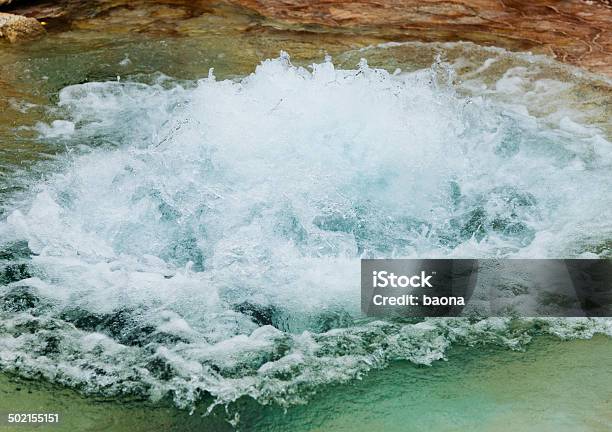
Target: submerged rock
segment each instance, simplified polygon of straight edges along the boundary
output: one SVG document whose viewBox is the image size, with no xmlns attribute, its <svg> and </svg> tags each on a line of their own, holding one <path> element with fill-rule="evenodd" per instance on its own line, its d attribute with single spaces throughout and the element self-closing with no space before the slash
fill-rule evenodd
<svg viewBox="0 0 612 432">
<path fill-rule="evenodd" d="M 32 277 L 28 267 L 25 263 L 16 263 L 4 266 L 0 265 L 0 285 L 5 285 L 14 282 L 20 281 Z"/>
<path fill-rule="evenodd" d="M 268 305 L 259 305 L 248 302 L 244 302 L 234 306 L 234 310 L 247 316 L 255 323 L 260 326 L 271 325 L 276 327 L 274 319 L 278 312 L 274 306 Z"/>
<path fill-rule="evenodd" d="M 6 260 L 10 261 L 15 260 L 29 258 L 33 253 L 30 249 L 27 241 L 22 240 L 13 242 L 0 246 L 0 260 Z"/>
<path fill-rule="evenodd" d="M 164 344 L 168 345 L 188 341 L 185 338 L 168 332 L 157 330 L 155 326 L 146 323 L 138 311 L 127 309 L 118 309 L 110 313 L 98 313 L 76 308 L 64 310 L 60 315 L 61 319 L 72 324 L 77 328 L 84 331 L 103 333 L 124 345 L 142 347 L 151 343 Z"/>
<path fill-rule="evenodd" d="M 45 34 L 45 30 L 41 23 L 35 19 L 22 16 L 5 13 L 0 13 L 0 39 L 6 39 L 11 43 L 15 43 L 20 41 L 32 39 L 39 37 Z M 0 0 L 0 4 L 2 4 L 2 0 Z"/>
<path fill-rule="evenodd" d="M 10 290 L 0 297 L 0 310 L 3 310 L 7 312 L 20 312 L 34 308 L 40 303 L 36 290 L 34 288 L 27 286 L 19 286 Z"/>
</svg>

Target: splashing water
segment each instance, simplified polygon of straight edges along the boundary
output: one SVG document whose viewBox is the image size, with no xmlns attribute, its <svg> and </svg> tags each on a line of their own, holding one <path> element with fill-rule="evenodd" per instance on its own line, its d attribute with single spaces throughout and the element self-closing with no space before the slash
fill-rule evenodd
<svg viewBox="0 0 612 432">
<path fill-rule="evenodd" d="M 153 85 L 125 82 L 87 83 L 62 89 L 58 101 L 68 120 L 37 129 L 49 139 L 59 139 L 69 150 L 56 173 L 34 187 L 27 205 L 11 209 L 0 228 L 4 307 L 0 327 L 0 367 L 27 376 L 38 375 L 94 393 L 112 395 L 134 393 L 157 399 L 171 393 L 179 406 L 191 406 L 206 393 L 222 404 L 244 396 L 286 404 L 301 402 L 320 384 L 345 381 L 397 358 L 427 364 L 442 357 L 451 343 L 497 343 L 518 349 L 542 328 L 561 337 L 589 337 L 598 332 L 612 335 L 610 320 L 588 320 L 433 319 L 414 324 L 363 320 L 359 312 L 359 259 L 365 257 L 557 257 L 594 254 L 587 248 L 576 252 L 571 245 L 612 239 L 612 145 L 598 129 L 577 124 L 565 116 L 554 127 L 522 109 L 510 109 L 489 97 L 459 95 L 452 84 L 452 71 L 442 64 L 415 73 L 393 74 L 361 64 L 356 70 L 338 70 L 329 60 L 308 69 L 293 66 L 286 55 L 263 62 L 252 75 L 237 81 L 218 81 L 213 77 L 181 85 L 163 79 Z"/>
</svg>

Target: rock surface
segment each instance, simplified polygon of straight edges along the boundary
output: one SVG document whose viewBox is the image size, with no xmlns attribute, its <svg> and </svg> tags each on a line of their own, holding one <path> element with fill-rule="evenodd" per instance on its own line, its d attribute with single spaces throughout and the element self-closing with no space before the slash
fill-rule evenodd
<svg viewBox="0 0 612 432">
<path fill-rule="evenodd" d="M 609 1 L 549 0 L 364 0 L 357 1 L 339 0 L 233 0 L 234 2 L 250 9 L 267 18 L 275 20 L 275 26 L 307 26 L 301 30 L 322 31 L 314 27 L 322 27 L 324 31 L 364 31 L 386 36 L 391 40 L 452 41 L 464 40 L 486 45 L 495 45 L 514 50 L 528 50 L 551 55 L 561 61 L 580 66 L 596 72 L 612 75 L 612 9 Z"/>
<path fill-rule="evenodd" d="M 552 56 L 563 62 L 579 66 L 595 72 L 612 75 L 612 0 L 200 0 L 196 2 L 188 0 L 42 0 L 35 2 L 12 0 L 0 0 L 0 6 L 12 1 L 8 8 L 13 13 L 46 21 L 50 32 L 72 29 L 88 30 L 189 36 L 191 30 L 198 31 L 198 24 L 188 24 L 202 16 L 231 18 L 246 31 L 255 32 L 265 28 L 274 32 L 295 31 L 312 38 L 339 37 L 362 41 L 369 38 L 378 43 L 385 41 L 470 41 L 478 44 L 497 46 L 516 51 L 529 51 Z M 40 32 L 41 27 L 32 22 Z"/>
<path fill-rule="evenodd" d="M 5 39 L 12 43 L 24 40 L 32 39 L 40 36 L 45 33 L 44 27 L 35 19 L 22 16 L 5 13 L 0 13 L 0 39 Z"/>
</svg>

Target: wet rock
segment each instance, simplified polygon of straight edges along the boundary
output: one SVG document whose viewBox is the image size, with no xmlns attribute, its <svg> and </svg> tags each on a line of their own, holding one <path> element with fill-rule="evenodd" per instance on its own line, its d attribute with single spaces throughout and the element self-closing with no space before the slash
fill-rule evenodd
<svg viewBox="0 0 612 432">
<path fill-rule="evenodd" d="M 0 260 L 5 260 L 12 261 L 16 260 L 30 257 L 33 253 L 29 248 L 27 241 L 23 240 L 9 243 L 4 245 L 0 247 Z"/>
<path fill-rule="evenodd" d="M 177 335 L 157 330 L 155 326 L 147 323 L 143 320 L 140 312 L 128 309 L 122 309 L 116 310 L 110 313 L 96 313 L 81 309 L 76 308 L 64 310 L 60 316 L 61 319 L 72 324 L 78 329 L 90 332 L 97 332 L 105 334 L 124 345 L 142 347 L 152 343 L 165 345 L 174 344 L 181 342 L 188 342 L 187 339 Z"/>
<path fill-rule="evenodd" d="M 47 356 L 59 353 L 60 349 L 61 340 L 59 336 L 55 335 L 45 335 L 42 339 L 41 344 L 37 351 L 41 355 Z"/>
<path fill-rule="evenodd" d="M 172 333 L 161 331 L 157 331 L 151 326 L 147 326 L 140 329 L 140 333 L 141 337 L 135 339 L 140 347 L 151 343 L 158 344 L 166 346 L 170 345 L 174 345 L 180 343 L 187 343 L 190 341 L 188 339 Z"/>
<path fill-rule="evenodd" d="M 26 279 L 31 277 L 27 264 L 23 263 L 15 263 L 2 266 L 0 266 L 0 285 L 4 285 Z"/>
<path fill-rule="evenodd" d="M 44 335 L 57 334 L 58 330 L 66 328 L 63 324 L 57 320 L 49 317 L 29 317 L 29 318 L 22 320 L 16 324 L 11 332 L 14 337 L 18 337 L 23 334 L 37 334 Z"/>
<path fill-rule="evenodd" d="M 60 318 L 72 324 L 79 329 L 89 331 L 93 331 L 97 329 L 104 321 L 104 314 L 99 314 L 93 313 L 85 310 L 79 309 L 70 309 L 63 312 L 60 316 Z"/>
<path fill-rule="evenodd" d="M 608 259 L 612 258 L 612 240 L 607 240 L 591 246 L 585 247 L 586 251 L 594 253 L 598 255 L 602 258 L 606 258 Z"/>
<path fill-rule="evenodd" d="M 275 326 L 274 318 L 277 313 L 276 307 L 269 305 L 259 305 L 248 302 L 243 302 L 233 307 L 234 311 L 241 313 L 250 317 L 253 322 L 260 326 L 269 325 Z"/>
<path fill-rule="evenodd" d="M 146 369 L 156 377 L 162 380 L 169 380 L 176 376 L 177 372 L 174 367 L 170 364 L 164 359 L 158 356 L 156 356 L 149 360 L 146 365 Z"/>
<path fill-rule="evenodd" d="M 468 1 L 464 0 L 391 0 L 387 1 L 367 0 L 356 2 L 341 0 L 232 0 L 237 3 L 258 13 L 262 16 L 273 20 L 270 25 L 278 27 L 283 23 L 290 28 L 297 26 L 306 31 L 340 31 L 358 28 L 362 32 L 397 39 L 426 41 L 471 41 L 479 44 L 500 46 L 512 50 L 530 50 L 551 55 L 561 61 L 581 66 L 596 72 L 612 74 L 612 64 L 609 60 L 612 47 L 612 34 L 609 30 L 612 19 L 612 9 L 607 1 L 542 1 L 536 2 L 525 0 L 502 2 L 495 0 Z"/>
<path fill-rule="evenodd" d="M 7 312 L 20 312 L 34 308 L 38 305 L 40 301 L 34 288 L 26 286 L 20 286 L 12 289 L 2 296 L 0 298 L 0 308 Z"/>
<path fill-rule="evenodd" d="M 37 38 L 45 34 L 45 30 L 41 23 L 35 19 L 22 16 L 5 13 L 0 13 L 0 39 L 6 39 L 11 43 L 15 43 L 21 41 L 33 39 Z"/>
<path fill-rule="evenodd" d="M 316 317 L 312 326 L 312 329 L 318 333 L 326 332 L 332 329 L 346 327 L 352 324 L 353 319 L 348 312 L 341 310 L 328 310 L 321 313 Z"/>
<path fill-rule="evenodd" d="M 128 309 L 120 309 L 107 314 L 91 312 L 86 310 L 76 308 L 65 310 L 60 316 L 63 320 L 71 323 L 79 329 L 92 332 L 93 331 L 103 333 L 111 337 L 121 344 L 132 346 L 143 346 L 153 341 L 158 341 L 159 337 L 155 339 L 155 327 L 145 324 L 141 321 L 138 313 Z"/>
</svg>

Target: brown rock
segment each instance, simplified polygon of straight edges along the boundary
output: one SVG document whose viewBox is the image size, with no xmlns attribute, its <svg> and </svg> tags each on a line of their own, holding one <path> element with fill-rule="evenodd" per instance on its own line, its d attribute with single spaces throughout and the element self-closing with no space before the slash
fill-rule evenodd
<svg viewBox="0 0 612 432">
<path fill-rule="evenodd" d="M 551 55 L 562 61 L 587 68 L 594 71 L 612 75 L 612 11 L 609 0 L 391 0 L 231 0 L 235 3 L 248 8 L 273 21 L 268 25 L 293 27 L 298 26 L 302 30 L 344 32 L 358 30 L 394 40 L 447 41 L 470 41 L 485 45 L 495 45 L 514 50 L 528 50 Z"/>
<path fill-rule="evenodd" d="M 32 39 L 40 36 L 45 33 L 45 28 L 36 19 L 5 13 L 0 13 L 0 39 L 4 38 L 13 43 L 24 40 Z"/>
</svg>

